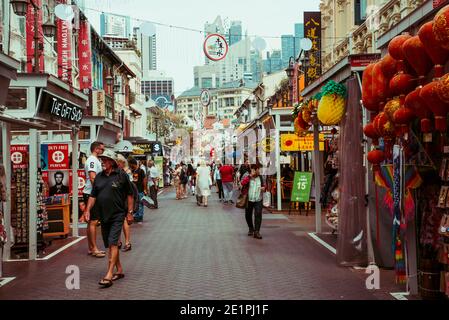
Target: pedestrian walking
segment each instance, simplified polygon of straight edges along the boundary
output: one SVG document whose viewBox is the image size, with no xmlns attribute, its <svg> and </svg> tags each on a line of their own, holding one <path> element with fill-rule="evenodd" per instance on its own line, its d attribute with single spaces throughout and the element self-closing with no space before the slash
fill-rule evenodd
<svg viewBox="0 0 449 320">
<path fill-rule="evenodd" d="M 95 204 L 97 207 L 102 227 L 102 235 L 105 247 L 109 249 L 109 255 L 108 268 L 105 276 L 100 280 L 99 285 L 105 288 L 112 286 L 114 281 L 124 278 L 125 275 L 120 260 L 118 245 L 119 240 L 125 219 L 133 220 L 133 193 L 130 178 L 123 170 L 119 169 L 116 162 L 117 158 L 116 154 L 110 150 L 106 150 L 101 156 L 104 168 L 102 172 L 97 175 L 94 182 L 86 211 L 86 217 L 90 219 L 91 210 Z"/>
<path fill-rule="evenodd" d="M 150 197 L 153 201 L 153 205 L 149 207 L 153 209 L 158 209 L 158 203 L 157 196 L 159 188 L 158 185 L 159 187 L 160 174 L 158 169 L 155 165 L 153 160 L 149 160 L 151 161 L 148 161 L 148 171 L 147 178 Z"/>
<path fill-rule="evenodd" d="M 98 157 L 101 156 L 105 149 L 104 144 L 98 141 L 96 141 L 91 144 L 90 148 L 91 154 L 88 158 L 85 167 L 86 179 L 87 177 L 85 186 L 83 190 L 83 199 L 85 204 L 87 204 L 92 191 L 93 184 L 97 175 L 103 170 L 102 165 Z M 106 252 L 99 249 L 96 243 L 97 228 L 99 219 L 98 213 L 96 207 L 92 207 L 90 211 L 90 215 L 88 220 L 84 212 L 84 220 L 88 222 L 87 232 L 88 244 L 88 254 L 94 257 L 101 258 L 106 257 Z"/>
<path fill-rule="evenodd" d="M 139 201 L 139 197 L 137 188 L 133 183 L 133 175 L 131 170 L 128 165 L 128 161 L 126 159 L 123 155 L 119 154 L 117 157 L 117 162 L 118 168 L 122 169 L 128 176 L 132 186 L 133 190 L 133 205 L 134 203 L 133 211 L 133 215 L 138 209 Z M 131 230 L 130 226 L 133 221 L 125 218 L 123 226 L 123 231 L 125 239 L 125 245 L 123 248 L 124 252 L 132 250 L 131 237 Z M 122 245 L 122 241 L 119 241 L 118 248 L 121 249 Z"/>
<path fill-rule="evenodd" d="M 195 195 L 196 183 L 196 170 L 194 166 L 193 160 L 193 158 L 189 164 L 188 163 L 187 169 L 187 173 L 189 184 L 189 188 L 193 196 Z"/>
<path fill-rule="evenodd" d="M 248 236 L 253 236 L 257 239 L 262 239 L 262 236 L 260 234 L 260 230 L 262 221 L 263 197 L 263 192 L 265 192 L 266 187 L 262 177 L 260 174 L 260 168 L 258 164 L 251 165 L 250 173 L 246 172 L 242 178 L 241 184 L 242 186 L 242 194 L 247 194 L 247 202 L 245 210 L 245 216 L 249 230 L 248 232 Z M 253 211 L 254 213 L 254 223 L 253 220 Z"/>
<path fill-rule="evenodd" d="M 182 199 L 182 191 L 181 178 L 181 174 L 182 168 L 180 164 L 177 164 L 175 167 L 174 174 L 173 172 L 174 178 L 174 184 L 176 191 L 176 200 L 178 200 Z"/>
<path fill-rule="evenodd" d="M 208 206 L 208 197 L 210 196 L 211 176 L 211 171 L 209 166 L 207 166 L 205 160 L 200 161 L 200 166 L 197 170 L 197 191 L 198 197 L 197 204 L 206 207 Z"/>
<path fill-rule="evenodd" d="M 143 222 L 144 210 L 144 206 L 142 202 L 143 197 L 148 194 L 147 189 L 147 179 L 145 174 L 143 170 L 139 166 L 138 161 L 134 158 L 130 158 L 128 161 L 130 167 L 132 171 L 133 177 L 133 182 L 136 186 L 139 194 L 139 207 L 138 211 L 134 215 L 134 220 L 139 224 Z"/>
<path fill-rule="evenodd" d="M 220 168 L 222 167 L 221 162 L 218 161 L 215 167 L 214 175 L 214 179 L 218 190 L 219 202 L 224 201 L 224 197 L 222 180 L 221 179 Z"/>
<path fill-rule="evenodd" d="M 182 195 L 182 199 L 186 199 L 187 197 L 187 188 L 188 180 L 187 171 L 187 167 L 182 161 L 181 164 L 181 173 L 180 177 L 181 179 Z"/>
<path fill-rule="evenodd" d="M 234 170 L 233 166 L 225 164 L 226 165 L 221 166 L 220 171 L 221 178 L 223 186 L 224 196 L 224 203 L 227 204 L 231 203 L 230 204 L 234 203 L 232 199 L 234 186 Z"/>
</svg>

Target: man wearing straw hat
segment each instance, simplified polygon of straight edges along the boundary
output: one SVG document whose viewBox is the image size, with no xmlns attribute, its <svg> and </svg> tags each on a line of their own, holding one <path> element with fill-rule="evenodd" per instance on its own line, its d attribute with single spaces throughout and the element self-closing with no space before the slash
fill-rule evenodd
<svg viewBox="0 0 449 320">
<path fill-rule="evenodd" d="M 91 194 L 85 214 L 87 219 L 89 219 L 91 208 L 95 205 L 98 210 L 102 227 L 102 236 L 106 248 L 109 248 L 109 263 L 107 273 L 99 283 L 102 287 L 106 288 L 112 286 L 113 281 L 124 278 L 123 268 L 120 262 L 118 245 L 125 217 L 131 221 L 133 218 L 133 191 L 129 177 L 124 171 L 118 168 L 117 163 L 117 156 L 112 150 L 105 150 L 103 154 L 98 157 L 102 160 L 103 171 L 96 176 Z M 113 272 L 116 267 L 116 273 Z"/>
</svg>

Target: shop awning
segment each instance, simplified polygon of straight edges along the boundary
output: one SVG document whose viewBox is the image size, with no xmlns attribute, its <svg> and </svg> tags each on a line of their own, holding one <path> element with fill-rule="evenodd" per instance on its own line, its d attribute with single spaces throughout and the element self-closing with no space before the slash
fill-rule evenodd
<svg viewBox="0 0 449 320">
<path fill-rule="evenodd" d="M 13 117 L 9 115 L 3 114 L 0 113 L 0 122 L 4 122 L 7 123 L 11 125 L 11 131 L 21 131 L 29 129 L 45 129 L 45 125 L 39 123 L 21 119 Z"/>
</svg>

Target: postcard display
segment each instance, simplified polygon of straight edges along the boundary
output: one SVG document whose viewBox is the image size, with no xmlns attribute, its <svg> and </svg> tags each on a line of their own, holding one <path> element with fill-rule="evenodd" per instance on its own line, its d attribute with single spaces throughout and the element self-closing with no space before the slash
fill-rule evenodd
<svg viewBox="0 0 449 320">
<path fill-rule="evenodd" d="M 21 252 L 28 250 L 27 249 L 29 238 L 29 198 L 30 194 L 29 183 L 29 171 L 28 167 L 14 168 L 12 170 L 11 202 L 12 206 L 11 211 L 11 225 L 13 229 L 14 239 L 13 238 L 14 245 L 11 250 Z M 48 220 L 45 202 L 46 187 L 42 178 L 42 172 L 39 168 L 37 174 L 38 185 L 37 183 L 37 221 L 36 225 L 37 229 L 37 238 L 38 248 L 42 248 L 45 247 L 43 232 L 48 228 L 47 221 Z"/>
</svg>

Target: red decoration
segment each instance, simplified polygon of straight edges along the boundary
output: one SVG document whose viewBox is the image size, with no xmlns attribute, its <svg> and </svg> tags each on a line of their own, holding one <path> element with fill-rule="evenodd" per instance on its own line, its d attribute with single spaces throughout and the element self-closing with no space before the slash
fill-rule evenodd
<svg viewBox="0 0 449 320">
<path fill-rule="evenodd" d="M 423 78 L 431 70 L 432 66 L 432 62 L 427 54 L 423 44 L 418 36 L 414 36 L 404 42 L 402 49 L 405 56 L 408 62 L 412 67 L 416 71 L 417 75 Z"/>
<path fill-rule="evenodd" d="M 302 117 L 302 113 L 299 113 L 295 121 L 296 121 L 298 127 L 304 131 L 310 128 L 310 126 Z"/>
<path fill-rule="evenodd" d="M 389 87 L 392 94 L 395 96 L 405 95 L 412 91 L 412 90 L 416 88 L 416 81 L 411 75 L 403 73 L 399 73 L 393 77 L 390 81 Z"/>
<path fill-rule="evenodd" d="M 413 120 L 414 115 L 413 111 L 405 107 L 402 107 L 394 113 L 393 118 L 395 125 L 399 125 L 400 129 L 399 131 L 402 135 L 408 132 L 409 127 L 409 123 Z"/>
<path fill-rule="evenodd" d="M 372 87 L 372 74 L 374 67 L 375 63 L 370 63 L 365 69 L 363 73 L 362 82 L 362 98 L 363 106 L 368 110 L 374 112 L 378 112 L 379 108 L 378 102 L 374 99 L 372 92 L 373 92 Z"/>
<path fill-rule="evenodd" d="M 430 117 L 430 112 L 426 105 L 425 101 L 420 97 L 420 93 L 422 88 L 421 86 L 416 89 L 407 95 L 405 99 L 405 107 L 411 109 L 418 118 L 421 119 L 421 132 L 426 133 L 430 132 L 430 127 L 431 123 L 429 119 Z"/>
<path fill-rule="evenodd" d="M 433 32 L 433 28 L 434 22 L 430 21 L 421 26 L 419 30 L 418 35 L 428 55 L 434 64 L 435 73 L 435 77 L 441 77 L 443 72 L 443 67 L 446 62 L 449 58 L 449 51 L 441 47 L 441 46 L 435 37 Z"/>
<path fill-rule="evenodd" d="M 427 107 L 431 110 L 434 115 L 435 119 L 435 127 L 437 131 L 442 132 L 446 132 L 446 121 L 447 113 L 449 109 L 449 105 L 443 102 L 439 97 L 437 91 L 438 81 L 433 81 L 421 88 L 420 96 L 422 100 L 426 103 Z"/>
<path fill-rule="evenodd" d="M 441 9 L 436 15 L 434 19 L 433 29 L 433 33 L 435 38 L 442 48 L 449 50 L 449 5 L 447 5 Z"/>
<path fill-rule="evenodd" d="M 411 38 L 411 35 L 407 34 L 403 34 L 395 37 L 391 40 L 388 47 L 388 51 L 392 58 L 398 60 L 398 68 L 399 72 L 405 72 L 405 62 L 406 58 L 404 54 L 402 46 L 403 46 L 404 42 Z"/>
<path fill-rule="evenodd" d="M 385 155 L 383 151 L 377 149 L 375 150 L 369 151 L 367 157 L 368 161 L 374 165 L 378 165 L 384 161 L 385 161 Z"/>
<path fill-rule="evenodd" d="M 379 137 L 380 137 L 373 124 L 374 123 L 368 123 L 363 129 L 364 135 L 371 139 L 374 145 L 378 145 L 378 141 Z"/>
<path fill-rule="evenodd" d="M 437 83 L 437 93 L 441 101 L 442 101 L 445 103 L 449 104 L 449 73 L 439 79 Z"/>
<path fill-rule="evenodd" d="M 389 96 L 389 79 L 386 78 L 382 70 L 381 66 L 382 66 L 381 62 L 376 62 L 372 70 L 372 95 L 375 101 L 379 102 L 378 103 L 382 102 L 386 102 L 386 101 Z"/>
<path fill-rule="evenodd" d="M 393 58 L 392 58 L 390 54 L 387 54 L 380 60 L 382 71 L 386 78 L 391 79 L 398 71 L 398 61 Z"/>
</svg>

